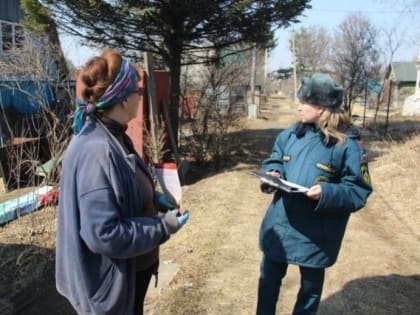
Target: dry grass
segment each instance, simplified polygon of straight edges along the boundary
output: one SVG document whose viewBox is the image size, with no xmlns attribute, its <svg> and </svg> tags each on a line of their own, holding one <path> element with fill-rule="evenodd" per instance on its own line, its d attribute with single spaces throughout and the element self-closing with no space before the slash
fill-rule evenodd
<svg viewBox="0 0 420 315">
<path fill-rule="evenodd" d="M 45 274 L 52 274 L 54 263 L 55 233 L 55 207 L 48 207 L 20 218 L 0 228 L 0 268 L 1 272 L 0 277 L 0 314 L 25 314 L 25 307 L 29 304 L 35 302 L 38 294 L 30 294 L 37 289 L 33 284 L 45 277 Z M 48 293 L 47 298 L 56 295 Z M 26 315 L 31 313 L 28 309 Z"/>
</svg>

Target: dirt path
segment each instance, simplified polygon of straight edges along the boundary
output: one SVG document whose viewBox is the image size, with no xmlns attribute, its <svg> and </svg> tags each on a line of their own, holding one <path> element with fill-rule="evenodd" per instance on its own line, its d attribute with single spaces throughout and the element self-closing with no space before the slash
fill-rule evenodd
<svg viewBox="0 0 420 315">
<path fill-rule="evenodd" d="M 274 138 L 281 128 L 287 127 L 295 118 L 290 104 L 271 98 L 271 109 L 262 113 L 265 118 L 250 122 L 249 128 L 243 136 L 244 154 L 243 160 L 234 167 L 224 172 L 207 178 L 184 188 L 184 205 L 191 210 L 191 218 L 185 229 L 163 247 L 162 258 L 180 265 L 180 270 L 168 286 L 164 287 L 157 303 L 149 314 L 206 314 L 210 315 L 228 314 L 243 315 L 255 313 L 257 285 L 261 253 L 258 249 L 258 231 L 263 216 L 271 197 L 259 192 L 258 183 L 247 173 L 253 169 L 258 169 L 263 158 L 269 155 Z M 324 292 L 319 314 L 332 315 L 340 314 L 357 315 L 379 314 L 384 315 L 409 315 L 420 314 L 417 304 L 420 299 L 419 252 L 419 213 L 410 218 L 405 215 L 388 197 L 382 182 L 377 185 L 380 189 L 372 195 L 367 207 L 351 217 L 337 264 L 327 270 Z M 283 284 L 277 314 L 290 314 L 297 294 L 299 277 L 297 267 L 291 266 Z M 373 181 L 381 175 L 379 160 L 372 163 L 371 170 Z"/>
</svg>

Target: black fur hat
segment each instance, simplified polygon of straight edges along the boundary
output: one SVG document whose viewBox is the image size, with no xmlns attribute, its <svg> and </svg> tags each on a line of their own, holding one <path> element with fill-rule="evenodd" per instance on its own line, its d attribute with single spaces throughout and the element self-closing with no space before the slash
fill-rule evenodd
<svg viewBox="0 0 420 315">
<path fill-rule="evenodd" d="M 314 73 L 311 78 L 305 76 L 302 80 L 301 85 L 297 93 L 297 98 L 303 102 L 314 105 L 321 105 L 321 106 L 337 108 L 342 104 L 343 98 L 343 88 L 332 79 L 329 75 L 321 73 Z"/>
</svg>

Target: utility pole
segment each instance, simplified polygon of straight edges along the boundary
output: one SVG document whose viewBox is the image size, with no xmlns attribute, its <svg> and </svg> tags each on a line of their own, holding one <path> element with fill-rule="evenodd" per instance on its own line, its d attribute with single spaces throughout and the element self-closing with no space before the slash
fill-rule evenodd
<svg viewBox="0 0 420 315">
<path fill-rule="evenodd" d="M 265 60 L 264 77 L 264 93 L 267 97 L 267 86 L 268 70 L 268 48 L 265 48 Z"/>
<path fill-rule="evenodd" d="M 152 143 L 152 158 L 153 163 L 160 163 L 158 153 L 158 142 L 159 126 L 157 105 L 156 90 L 153 68 L 153 58 L 151 53 L 145 51 L 144 55 L 144 59 L 146 67 L 147 79 L 147 93 L 149 109 L 150 130 Z"/>
<path fill-rule="evenodd" d="M 297 100 L 297 76 L 296 65 L 297 61 L 295 49 L 295 32 L 293 29 L 292 34 L 292 59 L 293 67 L 294 85 L 294 101 L 296 104 Z"/>
<path fill-rule="evenodd" d="M 250 82 L 251 103 L 252 104 L 248 104 L 248 119 L 253 119 L 257 118 L 258 114 L 257 114 L 259 110 L 257 104 L 255 104 L 255 86 L 256 66 L 256 46 L 257 45 L 253 44 L 252 55 L 251 73 Z"/>
<path fill-rule="evenodd" d="M 251 73 L 250 83 L 251 95 L 251 103 L 254 104 L 255 104 L 255 85 L 256 67 L 256 45 L 254 44 L 252 52 L 252 56 Z"/>
</svg>

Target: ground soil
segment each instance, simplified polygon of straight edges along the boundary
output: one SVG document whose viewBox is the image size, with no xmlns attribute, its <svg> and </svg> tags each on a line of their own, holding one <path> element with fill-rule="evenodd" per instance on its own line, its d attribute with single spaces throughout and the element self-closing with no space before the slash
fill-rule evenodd
<svg viewBox="0 0 420 315">
<path fill-rule="evenodd" d="M 161 270 L 170 270 L 161 280 L 158 290 L 148 294 L 146 313 L 157 315 L 230 314 L 241 315 L 254 314 L 261 253 L 258 248 L 258 230 L 271 196 L 260 193 L 258 181 L 249 175 L 249 171 L 259 169 L 262 160 L 268 157 L 276 134 L 295 120 L 293 103 L 279 98 L 270 98 L 257 119 L 244 122 L 243 129 L 229 135 L 236 147 L 234 155 L 217 171 L 193 167 L 189 173 L 189 179 L 183 187 L 183 206 L 191 211 L 191 217 L 186 226 L 161 247 Z M 363 130 L 371 157 L 370 170 L 375 190 L 364 209 L 352 215 L 337 264 L 327 270 L 324 292 L 318 314 L 331 315 L 341 314 L 358 315 L 409 315 L 420 314 L 418 303 L 420 299 L 420 253 L 419 249 L 420 233 L 418 227 L 420 223 L 420 181 L 418 159 L 420 148 L 419 119 L 392 116 L 387 131 L 387 141 L 383 141 L 381 133 L 372 130 L 373 123 L 371 115 Z M 47 207 L 0 228 L 0 314 L 8 315 L 15 314 L 71 315 L 75 314 L 64 298 L 57 294 L 54 283 L 55 207 Z M 277 314 L 291 314 L 299 283 L 298 268 L 291 266 L 283 282 Z"/>
</svg>

